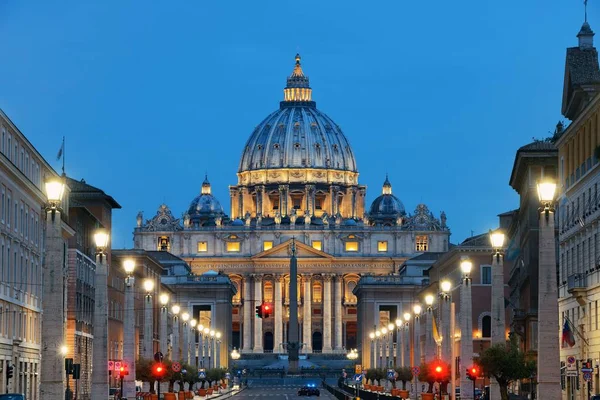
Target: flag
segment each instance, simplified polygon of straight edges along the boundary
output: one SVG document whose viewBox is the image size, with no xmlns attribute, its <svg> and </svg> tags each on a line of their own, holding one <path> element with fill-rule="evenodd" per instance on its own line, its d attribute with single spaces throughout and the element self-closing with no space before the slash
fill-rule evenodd
<svg viewBox="0 0 600 400">
<path fill-rule="evenodd" d="M 63 140 L 60 148 L 57 155 L 57 161 L 60 160 L 63 154 L 64 150 L 64 138 L 63 136 Z"/>
<path fill-rule="evenodd" d="M 573 347 L 575 344 L 575 338 L 572 330 L 569 323 L 568 319 L 565 318 L 565 321 L 563 326 L 562 335 L 562 348 L 569 347 Z"/>
<path fill-rule="evenodd" d="M 435 318 L 432 319 L 433 331 L 433 337 L 435 341 L 438 345 L 441 343 L 443 338 L 439 334 Z"/>
</svg>

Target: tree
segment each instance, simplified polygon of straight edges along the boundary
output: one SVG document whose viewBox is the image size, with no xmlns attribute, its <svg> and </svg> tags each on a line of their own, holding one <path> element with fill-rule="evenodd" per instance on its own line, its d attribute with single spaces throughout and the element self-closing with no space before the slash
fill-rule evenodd
<svg viewBox="0 0 600 400">
<path fill-rule="evenodd" d="M 135 365 L 135 369 L 136 379 L 149 384 L 152 391 L 154 386 L 155 378 L 152 373 L 152 368 L 154 361 L 149 359 L 147 359 L 140 357 L 137 361 Z"/>
<path fill-rule="evenodd" d="M 427 382 L 428 386 L 427 393 L 432 393 L 433 391 L 433 386 L 435 382 L 435 378 L 433 374 L 431 374 L 430 367 L 430 363 L 424 362 L 420 367 L 420 371 L 418 376 L 418 380 L 422 382 Z"/>
<path fill-rule="evenodd" d="M 406 383 L 412 381 L 413 377 L 412 369 L 409 367 L 398 367 L 397 366 L 396 371 L 398 375 L 397 380 L 402 382 L 402 389 L 406 391 Z"/>
<path fill-rule="evenodd" d="M 371 385 L 375 383 L 376 375 L 376 369 L 372 368 L 367 370 L 365 376 L 367 380 L 368 381 L 366 382 L 371 381 Z"/>
<path fill-rule="evenodd" d="M 508 385 L 513 381 L 530 377 L 536 368 L 535 362 L 526 360 L 525 355 L 518 347 L 515 340 L 513 338 L 505 344 L 497 344 L 485 350 L 475 361 L 479 365 L 486 376 L 493 377 L 498 383 L 500 387 L 501 397 L 502 400 L 508 400 Z"/>
<path fill-rule="evenodd" d="M 184 383 L 188 383 L 188 390 L 192 390 L 195 383 L 198 382 L 198 369 L 194 366 L 188 364 L 184 364 L 181 369 L 186 371 L 186 373 L 185 374 L 181 374 L 181 382 Z"/>
</svg>

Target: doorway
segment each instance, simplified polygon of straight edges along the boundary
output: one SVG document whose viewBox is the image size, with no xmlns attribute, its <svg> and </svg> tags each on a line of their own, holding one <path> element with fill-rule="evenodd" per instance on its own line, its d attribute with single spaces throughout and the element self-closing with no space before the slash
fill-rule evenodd
<svg viewBox="0 0 600 400">
<path fill-rule="evenodd" d="M 322 340 L 322 333 L 317 331 L 312 334 L 312 346 L 313 352 L 318 352 L 319 354 L 322 350 L 323 345 Z"/>
<path fill-rule="evenodd" d="M 273 352 L 274 346 L 274 340 L 273 333 L 271 332 L 265 332 L 264 337 L 264 351 L 267 352 Z"/>
</svg>

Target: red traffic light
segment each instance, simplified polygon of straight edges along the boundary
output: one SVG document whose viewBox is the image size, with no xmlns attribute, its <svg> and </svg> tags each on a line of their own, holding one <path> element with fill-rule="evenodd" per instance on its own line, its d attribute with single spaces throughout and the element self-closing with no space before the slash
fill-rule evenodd
<svg viewBox="0 0 600 400">
<path fill-rule="evenodd" d="M 477 368 L 473 367 L 472 369 L 471 367 L 471 373 L 475 376 L 477 376 L 478 371 Z"/>
<path fill-rule="evenodd" d="M 157 364 L 155 364 L 153 368 L 153 375 L 160 380 L 162 378 L 163 378 L 166 372 L 166 369 L 163 364 L 159 363 Z"/>
<path fill-rule="evenodd" d="M 269 305 L 267 303 L 264 307 L 265 312 L 266 311 L 269 311 L 270 309 Z"/>
<path fill-rule="evenodd" d="M 442 372 L 443 370 L 442 366 L 439 365 L 435 367 L 435 370 L 438 374 Z"/>
</svg>

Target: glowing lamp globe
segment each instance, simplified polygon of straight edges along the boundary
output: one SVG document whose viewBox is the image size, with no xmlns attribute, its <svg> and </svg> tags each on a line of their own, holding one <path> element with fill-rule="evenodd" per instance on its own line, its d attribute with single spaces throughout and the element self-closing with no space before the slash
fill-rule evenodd
<svg viewBox="0 0 600 400">
<path fill-rule="evenodd" d="M 372 331 L 369 335 L 370 338 L 373 339 L 375 338 L 375 333 L 373 332 Z"/>
<path fill-rule="evenodd" d="M 452 284 L 451 283 L 450 281 L 446 280 L 441 282 L 441 286 L 442 292 L 448 293 L 451 289 Z"/>
<path fill-rule="evenodd" d="M 56 204 L 61 202 L 64 192 L 65 187 L 64 183 L 59 179 L 53 179 L 45 183 L 46 194 L 48 201 L 52 204 Z"/>
<path fill-rule="evenodd" d="M 375 333 L 375 335 L 377 338 L 381 336 L 381 333 L 378 329 Z"/>
<path fill-rule="evenodd" d="M 154 281 L 151 279 L 146 279 L 144 282 L 144 288 L 147 293 L 151 293 L 154 288 Z"/>
<path fill-rule="evenodd" d="M 404 314 L 404 318 L 406 322 L 410 321 L 411 317 L 411 314 L 407 312 L 405 313 Z"/>
<path fill-rule="evenodd" d="M 203 332 L 204 328 L 205 327 L 201 324 L 200 323 L 197 327 L 198 331 L 201 333 Z"/>
<path fill-rule="evenodd" d="M 395 322 L 397 327 L 403 326 L 402 325 L 402 320 L 400 319 L 396 319 L 396 321 Z"/>
<path fill-rule="evenodd" d="M 418 304 L 413 307 L 414 314 L 418 316 L 418 314 L 419 316 L 422 310 L 421 306 Z"/>
<path fill-rule="evenodd" d="M 387 330 L 391 332 L 394 328 L 395 327 L 394 324 L 390 323 L 389 323 L 387 328 L 389 329 Z"/>
<path fill-rule="evenodd" d="M 98 229 L 94 234 L 94 240 L 97 248 L 102 250 L 106 248 L 108 244 L 109 239 L 109 235 L 105 229 Z"/>
<path fill-rule="evenodd" d="M 219 339 L 221 338 L 221 332 L 218 332 L 217 330 L 216 334 L 216 338 Z"/>
<path fill-rule="evenodd" d="M 556 183 L 547 181 L 543 182 L 537 184 L 537 189 L 538 195 L 540 202 L 545 203 L 551 203 L 554 199 L 556 191 Z"/>
<path fill-rule="evenodd" d="M 498 230 L 494 231 L 490 231 L 490 241 L 494 249 L 499 249 L 503 248 L 505 240 L 505 235 L 502 231 Z"/>
<path fill-rule="evenodd" d="M 462 272 L 466 275 L 467 275 L 471 272 L 472 268 L 472 262 L 468 259 L 463 259 L 460 264 Z"/>
<path fill-rule="evenodd" d="M 181 309 L 179 305 L 176 304 L 172 306 L 172 312 L 174 315 L 178 315 Z"/>
<path fill-rule="evenodd" d="M 191 327 L 194 328 L 195 328 L 196 324 L 197 326 L 197 321 L 196 319 L 192 319 L 190 322 Z"/>
<path fill-rule="evenodd" d="M 384 336 L 387 332 L 387 328 L 384 327 L 381 329 L 381 332 Z"/>
<path fill-rule="evenodd" d="M 160 295 L 159 300 L 161 304 L 161 305 L 166 306 L 168 304 L 169 300 L 169 295 L 165 293 L 164 293 Z"/>
<path fill-rule="evenodd" d="M 208 335 L 210 333 L 210 329 L 207 327 L 206 327 L 203 332 L 204 332 L 205 335 Z"/>
<path fill-rule="evenodd" d="M 187 322 L 188 321 L 190 317 L 189 313 L 185 312 L 182 314 L 182 318 L 184 322 Z"/>
<path fill-rule="evenodd" d="M 425 301 L 428 306 L 431 306 L 433 304 L 434 300 L 434 296 L 432 295 L 428 295 L 425 297 Z"/>
<path fill-rule="evenodd" d="M 125 272 L 129 275 L 131 275 L 135 267 L 135 261 L 132 259 L 125 259 L 123 263 L 123 265 Z"/>
</svg>

